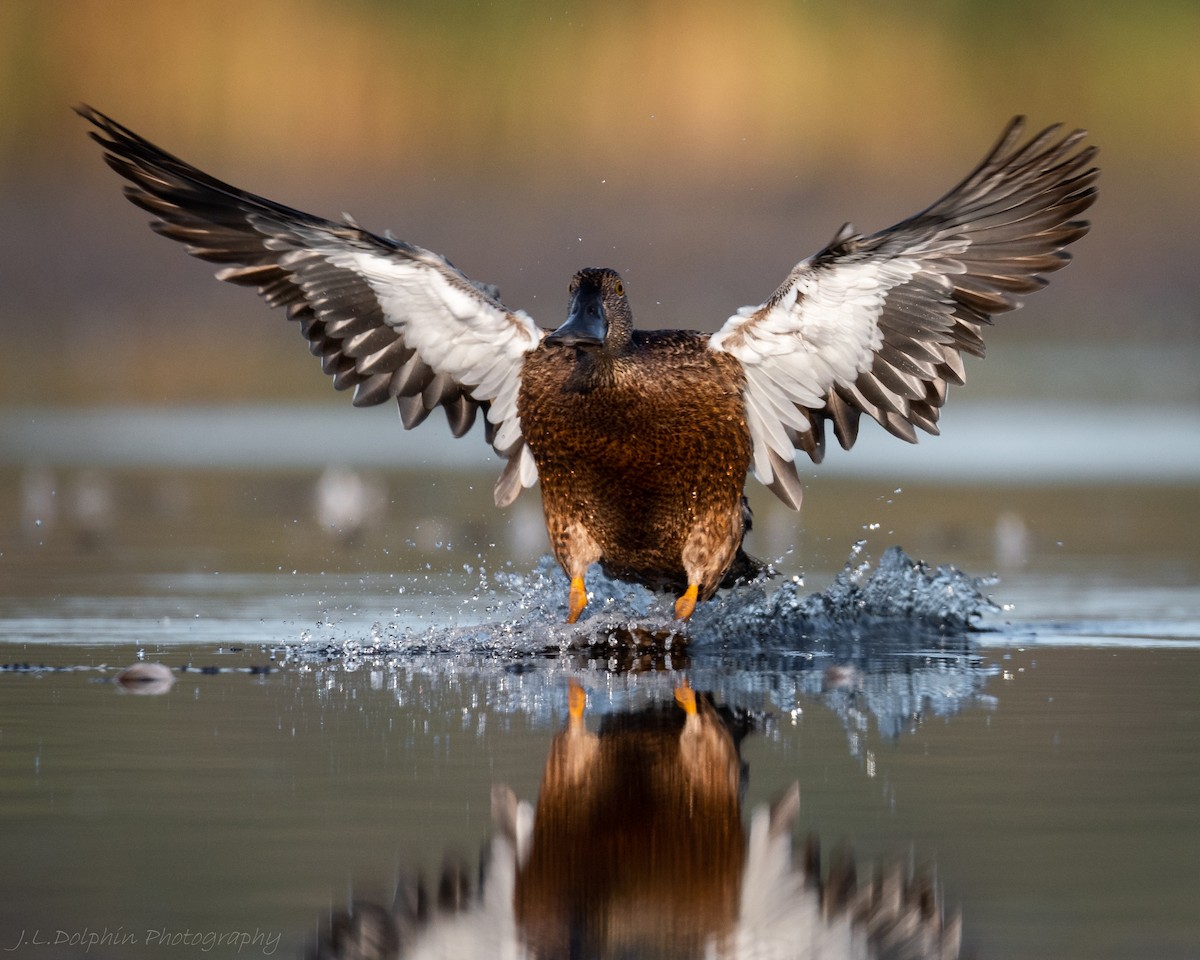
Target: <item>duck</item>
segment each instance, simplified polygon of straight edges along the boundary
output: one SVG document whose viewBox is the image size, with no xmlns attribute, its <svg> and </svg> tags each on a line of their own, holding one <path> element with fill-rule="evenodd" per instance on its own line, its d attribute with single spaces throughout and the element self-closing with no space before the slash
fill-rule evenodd
<svg viewBox="0 0 1200 960">
<path fill-rule="evenodd" d="M 493 494 L 500 508 L 539 483 L 551 552 L 569 580 L 566 622 L 576 623 L 589 603 L 584 576 L 596 563 L 611 576 L 675 594 L 674 619 L 686 620 L 722 586 L 762 568 L 742 547 L 751 519 L 743 490 L 751 473 L 792 510 L 803 502 L 796 457 L 822 461 L 829 426 L 843 449 L 853 447 L 863 414 L 903 441 L 916 442 L 918 430 L 934 435 L 949 386 L 965 382 L 964 355 L 984 356 L 983 329 L 996 314 L 1013 310 L 1072 259 L 1066 248 L 1090 229 L 1080 215 L 1096 201 L 1098 169 L 1084 131 L 1051 126 L 1026 139 L 1024 117 L 1010 121 L 993 147 L 962 181 L 921 212 L 869 235 L 846 223 L 818 252 L 800 261 L 762 303 L 739 308 L 713 332 L 637 329 L 625 280 L 613 268 L 584 267 L 570 279 L 565 322 L 543 329 L 525 311 L 505 305 L 496 286 L 471 279 L 444 256 L 392 235 L 369 232 L 348 215 L 336 222 L 286 206 L 223 182 L 160 148 L 91 106 L 77 106 L 110 167 L 127 181 L 125 196 L 153 216 L 151 227 L 201 259 L 220 264 L 217 279 L 251 288 L 295 323 L 337 390 L 352 390 L 356 407 L 396 402 L 404 428 L 412 429 L 441 407 L 456 438 L 465 435 L 483 411 L 484 437 L 504 463 Z"/>
</svg>

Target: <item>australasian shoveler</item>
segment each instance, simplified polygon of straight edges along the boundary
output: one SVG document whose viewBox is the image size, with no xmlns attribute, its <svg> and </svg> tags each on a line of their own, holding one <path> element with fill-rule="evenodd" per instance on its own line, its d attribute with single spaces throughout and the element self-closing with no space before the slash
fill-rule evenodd
<svg viewBox="0 0 1200 960">
<path fill-rule="evenodd" d="M 1013 309 L 1071 259 L 1063 249 L 1089 229 L 1078 217 L 1096 198 L 1095 147 L 1082 146 L 1083 130 L 1064 135 L 1054 126 L 1021 143 L 1023 120 L 1013 119 L 993 149 L 961 183 L 923 212 L 867 237 L 846 224 L 826 247 L 798 264 L 765 303 L 739 309 L 716 333 L 635 330 L 623 279 L 611 269 L 584 268 L 570 281 L 567 321 L 551 333 L 503 304 L 495 287 L 472 281 L 442 256 L 391 236 L 369 233 L 348 217 L 338 223 L 289 208 L 224 183 L 167 153 L 96 110 L 80 106 L 113 169 L 129 181 L 128 199 L 155 215 L 154 230 L 186 244 L 189 254 L 224 265 L 217 278 L 254 288 L 273 306 L 285 306 L 338 389 L 353 387 L 357 407 L 396 400 L 405 428 L 413 428 L 441 405 L 456 437 L 465 433 L 483 408 L 487 440 L 507 463 L 494 489 L 500 507 L 540 480 L 550 546 L 570 581 L 567 621 L 576 622 L 587 602 L 584 574 L 596 562 L 612 575 L 678 594 L 674 615 L 685 619 L 728 578 L 755 567 L 741 549 L 748 518 L 742 491 L 748 470 L 795 510 L 802 492 L 793 457 L 799 449 L 819 463 L 829 420 L 842 447 L 852 447 L 863 412 L 898 437 L 915 442 L 915 427 L 934 434 L 948 384 L 964 382 L 963 353 L 983 356 L 982 326 L 996 313 Z"/>
</svg>

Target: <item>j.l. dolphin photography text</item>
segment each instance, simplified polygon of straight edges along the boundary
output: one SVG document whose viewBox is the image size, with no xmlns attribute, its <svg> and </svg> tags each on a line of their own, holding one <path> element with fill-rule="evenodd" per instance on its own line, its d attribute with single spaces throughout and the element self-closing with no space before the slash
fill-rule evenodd
<svg viewBox="0 0 1200 960">
<path fill-rule="evenodd" d="M 85 955 L 98 948 L 126 947 L 144 947 L 152 950 L 182 948 L 207 953 L 220 948 L 223 955 L 236 954 L 271 956 L 277 951 L 282 937 L 281 932 L 255 929 L 204 930 L 188 928 L 174 929 L 168 927 L 132 929 L 123 926 L 106 927 L 56 928 L 41 927 L 22 929 L 4 940 L 0 948 L 7 954 L 18 955 L 23 951 L 35 952 L 40 948 L 52 947 L 70 952 L 76 950 Z"/>
</svg>

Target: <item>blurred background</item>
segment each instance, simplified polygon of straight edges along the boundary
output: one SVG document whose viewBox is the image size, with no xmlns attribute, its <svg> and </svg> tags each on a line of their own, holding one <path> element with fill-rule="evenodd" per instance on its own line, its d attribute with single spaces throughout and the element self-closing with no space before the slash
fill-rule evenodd
<svg viewBox="0 0 1200 960">
<path fill-rule="evenodd" d="M 405 437 L 391 409 L 357 412 L 332 391 L 296 331 L 249 292 L 213 281 L 212 269 L 146 229 L 147 215 L 129 205 L 70 105 L 86 101 L 214 175 L 289 205 L 333 218 L 347 210 L 365 226 L 437 250 L 550 328 L 562 319 L 569 276 L 582 265 L 610 265 L 625 274 L 639 326 L 714 329 L 740 305 L 763 301 L 796 262 L 826 242 L 846 219 L 871 232 L 923 208 L 960 179 L 989 148 L 1012 115 L 1088 128 L 1103 170 L 1091 233 L 1072 248 L 1076 262 L 990 332 L 988 361 L 968 363 L 969 388 L 953 391 L 946 418 L 981 402 L 1005 411 L 1012 429 L 1067 415 L 1044 443 L 1051 448 L 1073 431 L 1073 410 L 1090 410 L 1092 456 L 1117 462 L 1158 458 L 1128 451 L 1142 425 L 1188 423 L 1172 446 L 1195 444 L 1200 396 L 1194 213 L 1200 205 L 1200 7 L 1190 0 L 1144 4 L 970 0 L 901 3 L 509 0 L 502 2 L 366 0 L 173 0 L 6 0 L 0 8 L 0 322 L 5 358 L 0 403 L 0 476 L 36 516 L 39 495 L 66 511 L 64 480 L 30 472 L 30 464 L 79 470 L 104 459 L 213 465 L 238 441 L 275 465 L 305 465 L 311 482 L 325 462 L 372 462 L 376 468 L 447 464 L 448 432 L 439 422 Z M 479 430 L 460 456 L 491 472 Z M 212 408 L 235 412 L 200 424 L 185 418 Z M 889 458 L 909 455 L 906 445 L 884 440 Z M 169 489 L 150 498 L 168 504 L 186 499 Z M 312 409 L 345 413 L 330 427 Z M 491 510 L 485 480 L 478 506 Z"/>
<path fill-rule="evenodd" d="M 126 204 L 71 104 L 89 102 L 160 145 L 234 184 L 324 216 L 352 212 L 364 225 L 437 250 L 549 327 L 560 321 L 569 275 L 582 265 L 610 265 L 626 274 L 640 325 L 714 329 L 738 306 L 763 300 L 796 261 L 816 250 L 845 219 L 870 232 L 924 207 L 968 172 L 1014 114 L 1089 129 L 1103 171 L 1091 234 L 1073 248 L 1077 262 L 995 332 L 989 362 L 970 371 L 998 389 L 1200 403 L 1194 237 L 1200 197 L 1200 7 L 1191 2 L 908 2 L 904 3 L 506 0 L 502 2 L 391 0 L 213 2 L 209 0 L 6 0 L 0 7 L 0 290 L 5 362 L 0 401 L 6 404 L 158 404 L 332 397 L 294 331 L 246 292 L 212 282 L 211 269 L 145 229 L 146 216 Z"/>
</svg>

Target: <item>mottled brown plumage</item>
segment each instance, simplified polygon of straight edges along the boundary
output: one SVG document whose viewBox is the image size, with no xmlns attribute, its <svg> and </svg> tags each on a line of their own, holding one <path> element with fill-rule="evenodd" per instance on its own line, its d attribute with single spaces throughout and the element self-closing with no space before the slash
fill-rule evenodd
<svg viewBox="0 0 1200 960">
<path fill-rule="evenodd" d="M 696 584 L 698 601 L 708 599 L 717 590 L 740 548 L 744 532 L 742 492 L 752 450 L 742 397 L 745 379 L 736 360 L 707 350 L 707 336 L 685 331 L 635 332 L 620 276 L 610 270 L 582 270 L 572 283 L 571 319 L 526 358 L 517 405 L 523 432 L 537 462 L 547 526 L 554 555 L 571 579 L 580 578 L 597 561 L 610 575 L 681 594 Z M 586 340 L 577 331 L 590 305 L 608 325 Z"/>
</svg>

